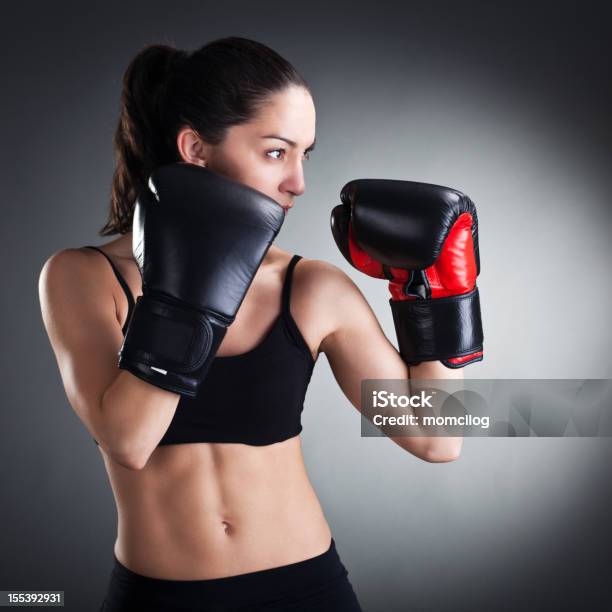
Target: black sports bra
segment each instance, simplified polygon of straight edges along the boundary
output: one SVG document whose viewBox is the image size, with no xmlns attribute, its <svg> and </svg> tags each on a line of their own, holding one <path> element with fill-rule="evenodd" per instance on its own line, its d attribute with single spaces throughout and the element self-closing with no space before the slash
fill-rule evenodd
<svg viewBox="0 0 612 612">
<path fill-rule="evenodd" d="M 294 254 L 287 268 L 283 285 L 281 312 L 264 338 L 256 347 L 242 354 L 215 357 L 200 390 L 197 398 L 181 397 L 173 418 L 159 445 L 205 442 L 241 443 L 259 446 L 282 441 L 295 436 L 303 430 L 300 419 L 306 392 L 315 364 L 311 352 L 290 312 L 290 294 L 293 269 L 302 256 Z M 109 262 L 128 300 L 129 308 L 123 330 L 124 336 L 134 308 L 134 299 L 127 284 L 109 257 L 97 247 L 87 246 L 102 253 Z"/>
</svg>

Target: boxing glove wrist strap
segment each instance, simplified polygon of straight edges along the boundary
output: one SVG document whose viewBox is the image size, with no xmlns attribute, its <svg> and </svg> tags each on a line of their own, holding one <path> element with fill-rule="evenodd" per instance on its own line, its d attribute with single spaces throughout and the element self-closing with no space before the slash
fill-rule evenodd
<svg viewBox="0 0 612 612">
<path fill-rule="evenodd" d="M 410 365 L 416 365 L 423 361 L 441 361 L 448 367 L 457 368 L 482 359 L 483 332 L 480 311 L 478 287 L 475 287 L 471 292 L 461 295 L 435 299 L 389 300 L 391 306 L 399 347 L 400 354 L 405 362 Z M 472 355 L 474 357 L 460 363 L 447 360 Z"/>
<path fill-rule="evenodd" d="M 119 353 L 119 368 L 127 370 L 136 376 L 161 388 L 190 397 L 196 397 L 200 381 L 205 375 L 227 330 L 226 325 L 216 324 L 212 315 L 185 306 L 159 294 L 145 294 L 138 298 L 123 344 Z"/>
</svg>

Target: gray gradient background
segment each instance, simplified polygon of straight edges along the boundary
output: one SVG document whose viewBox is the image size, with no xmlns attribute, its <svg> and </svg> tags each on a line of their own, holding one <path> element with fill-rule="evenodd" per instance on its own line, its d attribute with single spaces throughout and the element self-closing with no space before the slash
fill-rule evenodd
<svg viewBox="0 0 612 612">
<path fill-rule="evenodd" d="M 2 479 L 0 589 L 65 589 L 68 610 L 96 610 L 102 599 L 111 565 L 117 516 L 101 458 L 86 431 L 68 405 L 40 315 L 36 281 L 45 258 L 62 248 L 102 242 L 95 234 L 104 221 L 113 164 L 111 138 L 116 123 L 121 76 L 131 57 L 146 43 L 168 41 L 190 50 L 219 36 L 242 35 L 267 43 L 291 60 L 312 86 L 318 113 L 317 148 L 307 166 L 307 189 L 286 220 L 277 243 L 287 250 L 338 264 L 357 282 L 393 343 L 395 337 L 385 283 L 358 274 L 339 255 L 329 231 L 329 214 L 345 181 L 367 177 L 416 180 L 453 186 L 468 193 L 479 207 L 482 272 L 479 279 L 486 341 L 486 360 L 465 372 L 471 378 L 611 378 L 610 350 L 611 146 L 610 16 L 596 3 L 378 2 L 363 6 L 352 3 L 225 2 L 21 3 L 2 12 L 2 253 L 4 272 L 1 433 L 0 462 Z M 458 462 L 427 465 L 384 438 L 361 438 L 359 414 L 343 396 L 323 355 L 315 370 L 305 406 L 303 441 L 307 466 L 353 584 L 365 611 L 604 610 L 612 605 L 604 596 L 604 572 L 610 568 L 610 439 L 469 439 Z"/>
</svg>

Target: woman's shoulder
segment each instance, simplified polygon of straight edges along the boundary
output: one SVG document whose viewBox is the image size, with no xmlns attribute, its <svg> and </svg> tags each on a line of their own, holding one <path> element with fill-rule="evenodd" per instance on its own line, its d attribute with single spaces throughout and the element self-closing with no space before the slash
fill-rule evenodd
<svg viewBox="0 0 612 612">
<path fill-rule="evenodd" d="M 94 274 L 105 267 L 108 267 L 108 263 L 104 264 L 103 258 L 95 253 L 93 249 L 89 249 L 85 247 L 66 247 L 55 252 L 48 257 L 43 265 L 42 271 L 46 274 L 51 274 L 57 276 L 65 276 L 69 279 L 73 274 L 78 278 Z"/>
<path fill-rule="evenodd" d="M 361 292 L 357 286 L 346 272 L 331 262 L 320 259 L 312 259 L 303 257 L 295 267 L 292 291 L 292 302 L 302 304 L 305 310 L 309 310 L 317 316 L 326 316 L 325 313 L 335 314 L 341 304 L 349 305 L 357 300 L 363 299 Z"/>
<path fill-rule="evenodd" d="M 300 285 L 304 291 L 312 291 L 318 294 L 336 294 L 355 286 L 353 282 L 344 270 L 332 263 L 321 259 L 314 259 L 302 257 L 295 271 L 296 283 Z"/>
<path fill-rule="evenodd" d="M 39 290 L 55 295 L 57 300 L 72 300 L 83 293 L 100 295 L 105 294 L 116 303 L 116 298 L 113 278 L 114 274 L 105 258 L 94 250 L 83 247 L 66 247 L 55 252 L 47 258 L 42 267 L 39 277 Z"/>
</svg>

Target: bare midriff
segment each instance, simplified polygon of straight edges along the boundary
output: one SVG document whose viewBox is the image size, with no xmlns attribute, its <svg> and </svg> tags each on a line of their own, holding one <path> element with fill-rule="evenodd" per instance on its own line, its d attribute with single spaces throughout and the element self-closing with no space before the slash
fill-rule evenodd
<svg viewBox="0 0 612 612">
<path fill-rule="evenodd" d="M 118 510 L 118 532 L 114 551 L 119 562 L 134 572 L 147 576 L 171 580 L 201 580 L 232 576 L 282 566 L 312 558 L 327 551 L 331 542 L 331 532 L 306 471 L 299 435 L 285 441 L 265 446 L 221 443 L 203 443 L 160 446 L 154 451 L 143 470 L 130 470 L 110 460 L 102 450 Z"/>
</svg>

